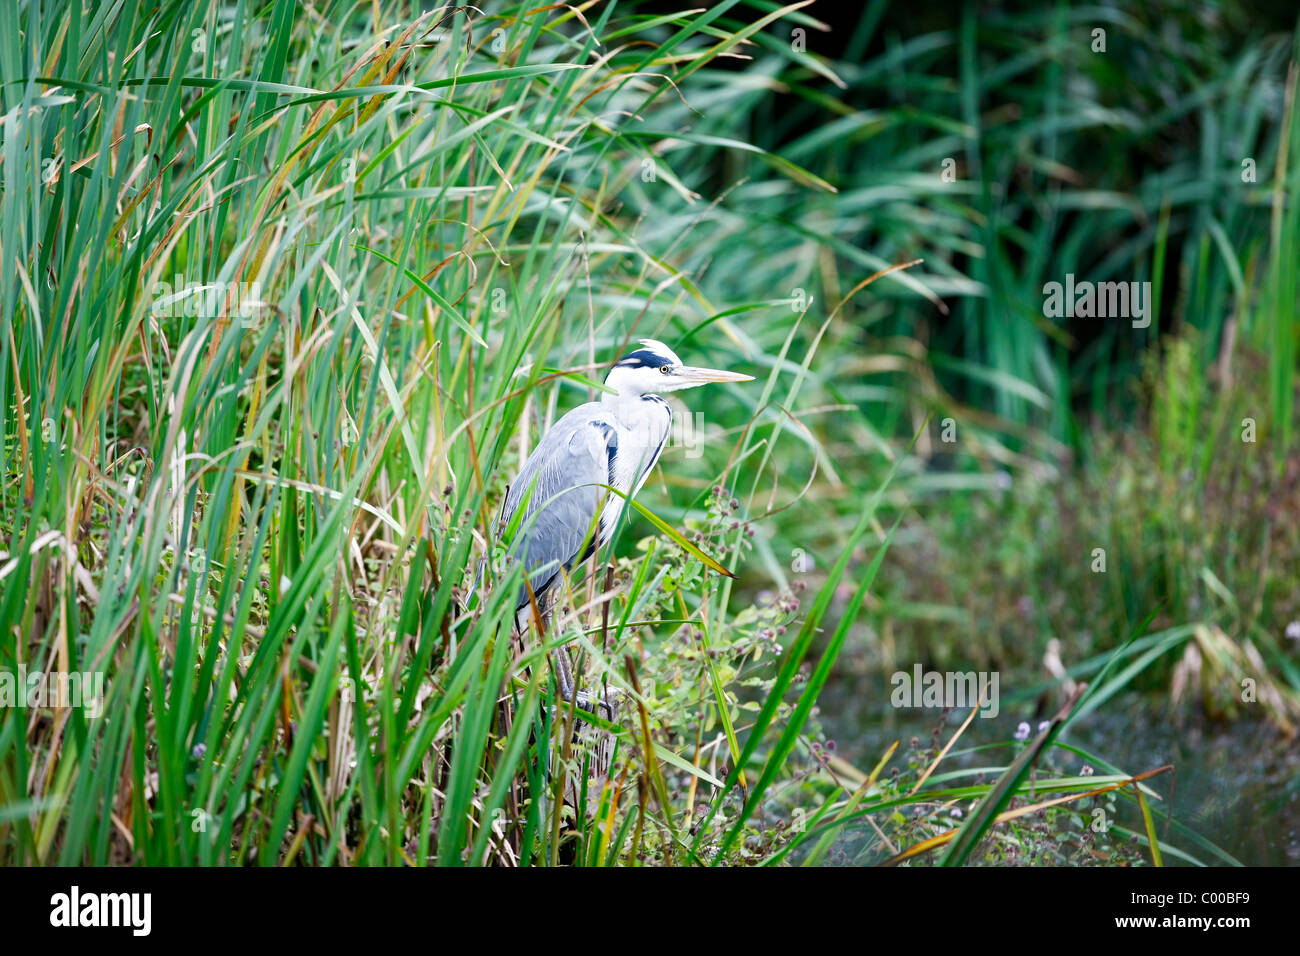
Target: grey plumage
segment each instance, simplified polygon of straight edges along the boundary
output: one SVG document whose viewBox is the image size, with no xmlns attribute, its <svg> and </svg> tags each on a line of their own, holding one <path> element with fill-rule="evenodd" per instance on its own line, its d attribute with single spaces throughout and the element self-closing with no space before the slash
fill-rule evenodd
<svg viewBox="0 0 1300 956">
<path fill-rule="evenodd" d="M 562 417 L 545 435 L 512 483 L 501 518 L 508 525 L 522 506 L 523 510 L 510 554 L 525 565 L 534 592 L 539 598 L 557 583 L 559 573 L 580 563 L 611 537 L 624 506 L 623 495 L 634 495 L 641 487 L 659 457 L 671 427 L 671 410 L 666 402 L 654 396 L 618 396 L 617 399 L 581 405 Z M 517 608 L 528 606 L 527 588 L 520 587 Z M 622 495 L 609 493 L 606 486 L 617 489 Z"/>
<path fill-rule="evenodd" d="M 610 457 L 617 452 L 617 434 L 596 402 L 575 408 L 547 432 L 510 487 L 501 519 L 508 526 L 522 505 L 523 509 L 511 554 L 513 558 L 524 562 L 533 590 L 539 597 L 551 586 L 561 569 L 567 570 L 589 554 L 599 542 L 598 512 L 605 495 L 604 484 L 612 484 Z M 527 589 L 521 586 L 517 602 L 519 609 L 529 604 Z"/>
<path fill-rule="evenodd" d="M 522 563 L 544 614 L 547 608 L 542 599 L 553 589 L 561 574 L 583 561 L 613 534 L 627 498 L 636 495 L 655 465 L 669 435 L 673 413 L 661 394 L 713 382 L 750 381 L 750 376 L 725 371 L 684 366 L 674 352 L 661 342 L 643 339 L 643 347 L 624 356 L 609 372 L 605 384 L 613 390 L 597 402 L 587 403 L 567 413 L 545 434 L 510 487 L 501 518 L 507 528 L 515 520 L 517 527 L 509 554 Z M 516 610 L 529 606 L 528 587 L 519 588 Z"/>
</svg>

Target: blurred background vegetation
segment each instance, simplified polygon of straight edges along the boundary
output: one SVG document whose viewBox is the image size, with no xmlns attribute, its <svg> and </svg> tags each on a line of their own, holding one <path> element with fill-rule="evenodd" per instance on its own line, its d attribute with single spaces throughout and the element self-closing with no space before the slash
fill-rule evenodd
<svg viewBox="0 0 1300 956">
<path fill-rule="evenodd" d="M 61 707 L 0 713 L 0 858 L 30 862 L 875 862 L 962 827 L 949 862 L 1134 864 L 1157 859 L 1144 799 L 1156 804 L 1168 861 L 1294 863 L 1300 852 L 1292 736 L 1300 716 L 1300 462 L 1295 435 L 1300 147 L 1295 10 L 1230 2 L 1072 5 L 725 2 L 690 12 L 661 2 L 419 10 L 404 3 L 307 7 L 286 1 L 127 7 L 12 5 L 0 13 L 3 127 L 0 332 L 4 473 L 0 667 L 106 667 L 109 719 L 97 724 Z M 704 451 L 670 449 L 642 502 L 737 571 L 736 584 L 714 580 L 639 515 L 620 535 L 608 620 L 576 636 L 598 675 L 644 704 L 645 725 L 617 730 L 623 769 L 564 810 L 565 728 L 545 707 L 547 672 L 496 637 L 509 615 L 497 601 L 460 611 L 507 480 L 544 425 L 580 400 L 630 340 L 660 337 L 689 362 L 755 373 L 756 387 L 687 397 Z M 888 705 L 891 672 L 998 670 L 1003 712 L 944 748 L 965 714 L 901 713 Z M 1047 315 L 1044 285 L 1065 280 L 1151 283 L 1151 322 Z M 1093 685 L 1029 787 L 1017 775 L 1018 725 L 1052 718 L 1076 679 Z M 1077 796 L 1171 762 L 1181 771 L 1174 805 L 1166 789 Z M 1079 799 L 991 830 L 991 817 L 1055 790 Z M 251 289 L 195 308 L 194 287 Z M 1110 838 L 1087 827 L 1097 806 L 1118 820 Z"/>
</svg>

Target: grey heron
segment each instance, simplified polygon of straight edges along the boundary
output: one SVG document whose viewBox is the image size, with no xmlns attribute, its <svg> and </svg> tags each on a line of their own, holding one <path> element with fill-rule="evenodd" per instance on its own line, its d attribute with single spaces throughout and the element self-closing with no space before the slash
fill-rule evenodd
<svg viewBox="0 0 1300 956">
<path fill-rule="evenodd" d="M 673 413 L 663 394 L 710 383 L 751 381 L 753 376 L 722 370 L 686 366 L 665 343 L 648 339 L 613 365 L 604 382 L 612 391 L 565 414 L 546 432 L 509 487 L 501 518 L 504 527 L 517 526 L 508 554 L 524 565 L 527 583 L 519 589 L 515 614 L 530 606 L 530 589 L 544 618 L 557 593 L 563 573 L 585 560 L 613 535 L 626 502 L 639 492 L 659 458 L 670 433 Z M 564 650 L 559 650 L 557 675 L 561 696 L 572 702 L 576 690 Z M 579 693 L 578 703 L 589 711 L 589 696 Z M 613 714 L 609 703 L 600 701 L 607 716 Z"/>
</svg>

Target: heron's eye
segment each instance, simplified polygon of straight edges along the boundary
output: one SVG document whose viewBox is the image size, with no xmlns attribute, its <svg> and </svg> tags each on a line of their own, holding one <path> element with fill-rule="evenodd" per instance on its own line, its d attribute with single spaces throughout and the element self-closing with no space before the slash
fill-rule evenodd
<svg viewBox="0 0 1300 956">
<path fill-rule="evenodd" d="M 672 367 L 669 365 L 661 365 L 660 370 L 661 374 L 667 375 L 672 373 Z"/>
</svg>

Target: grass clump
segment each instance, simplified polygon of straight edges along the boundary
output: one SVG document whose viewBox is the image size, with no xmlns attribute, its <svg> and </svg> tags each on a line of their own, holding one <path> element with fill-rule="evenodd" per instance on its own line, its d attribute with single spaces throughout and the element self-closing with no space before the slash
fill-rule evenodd
<svg viewBox="0 0 1300 956">
<path fill-rule="evenodd" d="M 1078 676 L 1100 648 L 1155 607 L 1154 627 L 1182 634 L 1134 678 L 1135 687 L 1168 695 L 1172 713 L 1185 715 L 1197 699 L 1214 718 L 1260 716 L 1290 733 L 1300 715 L 1300 679 L 1285 626 L 1299 615 L 1291 572 L 1300 560 L 1300 537 L 1289 517 L 1300 505 L 1300 477 L 1292 460 L 1279 479 L 1268 449 L 1278 423 L 1269 412 L 1265 360 L 1247 348 L 1207 376 L 1195 359 L 1199 339 L 1190 331 L 1149 362 L 1133 400 L 1146 412 L 1144 428 L 1098 433 L 1077 463 L 1066 467 L 1062 478 L 1043 480 L 1030 471 L 1017 474 L 1004 489 L 970 496 L 912 529 L 918 546 L 900 551 L 885 576 L 884 607 L 926 607 L 926 612 L 892 621 L 894 642 L 941 660 L 965 653 L 980 667 L 1005 667 L 1031 685 L 1048 674 L 1043 661 L 1051 652 Z M 970 561 L 960 547 L 971 540 L 990 542 L 980 560 Z"/>
<path fill-rule="evenodd" d="M 842 835 L 871 817 L 896 851 L 966 863 L 1033 791 L 1022 755 L 1041 756 L 1053 790 L 1083 801 L 1095 782 L 1071 778 L 1045 737 L 954 790 L 950 750 L 904 789 L 835 755 L 816 708 L 861 620 L 897 635 L 918 620 L 958 620 L 961 592 L 997 594 L 968 563 L 927 595 L 876 594 L 887 556 L 925 553 L 916 512 L 937 499 L 953 510 L 944 553 L 998 520 L 993 505 L 947 492 L 997 486 L 997 479 L 935 468 L 929 417 L 961 421 L 965 465 L 1050 471 L 1060 450 L 1080 442 L 1075 395 L 1094 406 L 1145 339 L 1080 341 L 1040 320 L 1038 290 L 1076 256 L 1098 277 L 1161 277 L 1158 260 L 1204 266 L 1180 307 L 1205 318 L 1206 342 L 1222 340 L 1227 304 L 1242 305 L 1242 339 L 1270 342 L 1266 422 L 1288 435 L 1293 321 L 1246 293 L 1266 260 L 1268 305 L 1293 298 L 1295 214 L 1285 199 L 1294 168 L 1279 162 L 1268 205 L 1230 205 L 1186 156 L 1167 180 L 1097 189 L 1069 166 L 1098 151 L 1075 127 L 1136 129 L 1136 118 L 1107 111 L 1120 84 L 1105 66 L 1060 46 L 1086 14 L 975 16 L 899 44 L 878 33 L 885 5 L 872 3 L 838 55 L 785 42 L 789 29 L 833 33 L 802 6 L 729 3 L 660 15 L 634 4 L 455 6 L 165 2 L 153 7 L 19 4 L 0 9 L 0 244 L 9 278 L 0 289 L 0 669 L 103 675 L 97 711 L 55 700 L 0 710 L 0 862 L 32 864 L 303 865 L 771 865 L 828 860 Z M 719 389 L 701 410 L 697 446 L 669 453 L 601 564 L 577 570 L 560 617 L 544 640 L 511 635 L 521 571 L 494 560 L 504 483 L 561 409 L 594 396 L 604 365 L 644 335 L 667 340 L 692 362 L 753 372 L 753 387 Z M 1289 49 L 1271 38 L 1256 57 L 1227 58 L 1202 30 L 1192 56 L 1250 94 L 1248 111 L 1186 93 L 1152 121 L 1150 135 L 1176 135 L 1181 116 L 1202 108 L 1259 155 L 1283 156 L 1282 109 L 1267 96 Z M 1183 631 L 1145 632 L 1149 599 L 1202 597 L 1208 544 L 1181 538 L 1190 571 L 1153 558 L 1094 628 L 1134 635 L 1119 652 L 1099 636 L 1082 670 L 1104 676 L 1117 661 L 1161 660 Z M 573 741 L 573 709 L 560 707 L 546 659 L 571 644 L 588 680 L 622 696 L 622 715 Z M 1053 570 L 1045 490 L 999 528 L 1006 581 Z M 1287 598 L 1269 583 L 1254 598 L 1199 622 L 1283 673 L 1277 694 L 1297 684 L 1259 630 Z M 964 806 L 962 832 L 887 827 L 872 816 L 943 804 Z M 1070 620 L 1030 633 L 1000 630 L 1000 603 L 978 629 L 991 659 L 1012 659 Z M 1170 418 L 1157 418 L 1162 476 L 1187 457 L 1181 400 L 1167 391 Z M 1179 42 L 1115 12 L 1110 20 L 1164 68 Z M 1181 534 L 1171 510 L 1115 560 L 1164 546 Z M 1271 216 L 1271 244 L 1232 258 L 1223 249 Z M 1155 790 L 1109 767 L 1148 823 Z M 605 734 L 615 749 L 609 773 L 593 774 L 587 743 Z M 963 158 L 960 185 L 932 175 L 949 155 Z M 1023 69 L 987 70 L 1013 48 Z M 1201 159 L 1225 176 L 1212 136 Z M 1130 534 L 1137 508 L 1105 522 Z M 1113 693 L 1146 668 L 1099 684 Z"/>
</svg>

